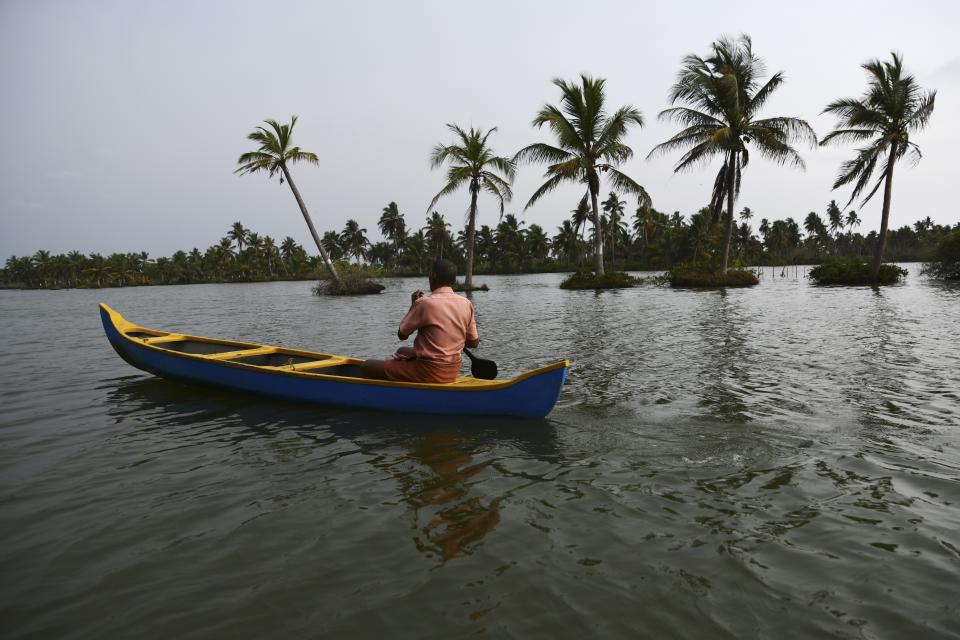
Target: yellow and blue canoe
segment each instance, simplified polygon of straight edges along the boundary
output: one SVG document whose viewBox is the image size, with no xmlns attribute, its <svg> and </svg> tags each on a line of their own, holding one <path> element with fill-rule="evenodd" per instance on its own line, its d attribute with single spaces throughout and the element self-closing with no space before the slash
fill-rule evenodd
<svg viewBox="0 0 960 640">
<path fill-rule="evenodd" d="M 121 357 L 135 367 L 162 377 L 289 400 L 356 407 L 384 411 L 468 415 L 493 415 L 543 418 L 552 410 L 560 394 L 570 363 L 567 359 L 502 381 L 462 377 L 449 384 L 412 383 L 363 379 L 360 372 L 361 359 L 148 329 L 129 322 L 107 305 L 100 304 L 101 319 L 109 342 Z"/>
</svg>

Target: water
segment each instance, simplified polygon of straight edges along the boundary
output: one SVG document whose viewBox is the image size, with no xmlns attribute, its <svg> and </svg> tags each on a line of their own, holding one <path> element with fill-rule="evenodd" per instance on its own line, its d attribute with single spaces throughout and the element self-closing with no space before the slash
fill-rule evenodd
<svg viewBox="0 0 960 640">
<path fill-rule="evenodd" d="M 697 292 L 646 287 L 602 293 L 559 291 L 559 275 L 485 277 L 493 291 L 475 296 L 484 357 L 493 358 L 508 376 L 566 356 L 576 361 L 557 408 L 546 421 L 439 418 L 287 404 L 165 382 L 128 367 L 107 345 L 95 305 L 102 300 L 145 326 L 369 357 L 392 353 L 396 325 L 418 280 L 391 280 L 381 296 L 346 299 L 313 298 L 309 282 L 44 292 L 0 291 L 0 311 L 5 347 L 0 353 L 0 624 L 4 638 L 437 637 L 600 637 L 943 638 L 960 635 L 960 289 L 923 280 L 914 264 L 906 284 L 882 288 L 815 288 L 803 279 L 768 277 L 753 289 Z"/>
</svg>

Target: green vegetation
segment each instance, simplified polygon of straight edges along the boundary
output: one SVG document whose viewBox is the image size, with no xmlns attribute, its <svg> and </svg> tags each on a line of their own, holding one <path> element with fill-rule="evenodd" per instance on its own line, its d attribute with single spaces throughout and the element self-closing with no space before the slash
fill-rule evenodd
<svg viewBox="0 0 960 640">
<path fill-rule="evenodd" d="M 893 52 L 891 62 L 872 60 L 862 65 L 869 75 L 868 86 L 862 98 L 843 98 L 830 103 L 823 112 L 835 114 L 839 120 L 837 128 L 823 139 L 822 144 L 834 142 L 868 142 L 867 146 L 858 149 L 856 157 L 843 163 L 833 189 L 852 183 L 854 186 L 848 206 L 867 188 L 878 162 L 883 162 L 883 172 L 864 199 L 863 204 L 870 200 L 882 184 L 884 189 L 880 231 L 869 275 L 871 282 L 884 282 L 881 265 L 886 241 L 892 194 L 892 183 L 895 163 L 909 153 L 914 163 L 919 162 L 921 155 L 918 145 L 910 141 L 910 133 L 925 128 L 934 108 L 936 91 L 923 93 L 912 75 L 904 75 L 901 55 Z"/>
<path fill-rule="evenodd" d="M 698 263 L 694 264 L 682 264 L 670 270 L 667 275 L 671 286 L 677 288 L 707 288 L 730 287 L 743 287 L 755 285 L 759 283 L 758 277 L 752 270 L 736 268 L 722 270 L 711 264 Z"/>
<path fill-rule="evenodd" d="M 662 111 L 659 117 L 676 121 L 684 128 L 667 141 L 656 146 L 650 156 L 680 149 L 687 149 L 674 168 L 675 172 L 692 169 L 713 157 L 722 157 L 723 163 L 715 179 L 710 207 L 713 222 L 719 221 L 725 201 L 723 248 L 719 272 L 726 272 L 729 266 L 734 225 L 734 202 L 740 190 L 742 169 L 747 166 L 749 159 L 748 143 L 762 156 L 781 164 L 788 163 L 803 169 L 804 163 L 790 143 L 794 140 L 808 141 L 816 145 L 816 135 L 806 121 L 790 117 L 759 118 L 759 111 L 784 81 L 783 72 L 777 72 L 761 85 L 765 65 L 754 55 L 750 38 L 745 35 L 735 41 L 723 38 L 712 44 L 712 55 L 705 59 L 693 54 L 687 55 L 670 92 L 670 102 L 676 106 Z"/>
<path fill-rule="evenodd" d="M 328 230 L 320 237 L 290 174 L 291 164 L 319 164 L 318 156 L 292 145 L 295 117 L 286 125 L 270 119 L 247 136 L 259 146 L 238 158 L 237 174 L 264 172 L 288 183 L 319 252 L 319 259 L 312 258 L 289 236 L 279 246 L 270 238 L 251 233 L 237 221 L 222 240 L 202 253 L 196 248 L 151 261 L 146 253 L 90 254 L 37 252 L 31 256 L 10 256 L 0 274 L 0 286 L 31 288 L 90 287 L 317 278 L 322 267 L 335 284 L 318 287 L 320 291 L 381 290 L 362 281 L 374 272 L 361 269 L 346 283 L 338 273 L 349 263 L 374 267 L 381 276 L 423 276 L 435 258 L 450 258 L 466 276 L 463 289 L 472 288 L 475 273 L 578 272 L 568 280 L 574 285 L 605 274 L 605 262 L 619 270 L 669 270 L 674 285 L 734 286 L 754 283 L 742 267 L 830 262 L 818 274 L 860 282 L 863 256 L 874 255 L 867 279 L 882 282 L 881 262 L 927 261 L 931 276 L 955 277 L 957 227 L 936 225 L 929 216 L 911 225 L 888 231 L 894 164 L 908 154 L 917 161 L 921 153 L 909 136 L 929 124 L 936 92 L 923 92 L 895 54 L 890 62 L 871 61 L 863 65 L 870 77 L 864 97 L 836 100 L 824 109 L 838 117 L 838 126 L 820 144 L 858 140 L 866 145 L 842 165 L 833 187 L 854 186 L 846 208 L 832 200 L 821 213 L 796 211 L 782 219 L 761 217 L 747 206 L 734 215 L 743 172 L 752 152 L 778 163 L 804 167 L 792 143 L 817 140 L 807 122 L 792 117 L 761 117 L 760 111 L 785 80 L 780 71 L 765 79 L 764 63 L 753 53 L 750 38 L 713 42 L 709 56 L 687 55 L 669 93 L 672 106 L 659 114 L 682 128 L 647 156 L 682 150 L 674 171 L 687 170 L 716 159 L 720 161 L 708 205 L 688 215 L 657 211 L 645 189 L 617 168 L 634 155 L 625 142 L 628 133 L 644 124 L 641 112 L 629 104 L 608 112 L 604 79 L 582 75 L 577 83 L 555 78 L 560 102 L 542 106 L 532 126 L 549 129 L 555 143 L 530 143 L 511 158 L 496 155 L 487 143 L 493 131 L 448 125 L 455 142 L 436 146 L 431 155 L 432 168 L 446 167 L 446 182 L 430 204 L 424 226 L 410 225 L 395 201 L 383 207 L 377 226 L 385 239 L 372 242 L 356 219 L 347 219 L 342 231 Z M 545 181 L 528 199 L 525 210 L 562 184 L 578 184 L 570 213 L 553 234 L 506 211 L 517 166 L 520 161 L 546 165 Z M 434 209 L 440 199 L 466 185 L 471 195 L 465 228 L 454 234 L 444 214 Z M 883 184 L 884 194 L 880 232 L 858 233 L 862 218 L 848 206 L 864 192 L 866 204 Z M 477 226 L 478 197 L 484 190 L 501 205 L 498 224 Z M 605 174 L 609 189 L 601 203 L 601 179 Z M 880 162 L 883 175 L 869 185 Z M 620 196 L 637 198 L 633 205 Z"/>
<path fill-rule="evenodd" d="M 610 271 L 600 274 L 589 271 L 577 271 L 566 278 L 560 283 L 560 288 L 572 290 L 593 290 L 623 288 L 629 288 L 638 284 L 642 281 L 624 272 L 616 271 Z"/>
<path fill-rule="evenodd" d="M 629 105 L 621 107 L 609 116 L 605 109 L 605 79 L 593 78 L 583 74 L 580 86 L 557 78 L 553 82 L 561 91 L 560 107 L 548 104 L 544 106 L 533 120 L 533 126 L 540 128 L 546 124 L 558 142 L 556 146 L 543 143 L 534 143 L 520 150 L 513 160 L 548 164 L 545 175 L 546 181 L 530 198 L 524 209 L 529 208 L 543 196 L 565 182 L 572 182 L 586 186 L 586 193 L 581 201 L 586 207 L 586 197 L 590 197 L 594 228 L 594 270 L 598 276 L 604 276 L 603 237 L 598 202 L 600 184 L 599 173 L 605 173 L 609 183 L 614 189 L 637 196 L 640 206 L 649 207 L 651 200 L 645 189 L 616 167 L 632 158 L 633 152 L 623 141 L 631 125 L 644 126 L 640 111 Z"/>
<path fill-rule="evenodd" d="M 960 280 L 960 225 L 941 241 L 934 252 L 932 261 L 924 265 L 922 273 L 934 278 L 948 280 Z"/>
<path fill-rule="evenodd" d="M 512 199 L 511 182 L 515 175 L 516 164 L 509 158 L 496 156 L 487 145 L 487 139 L 497 128 L 492 128 L 485 133 L 480 129 L 470 128 L 469 133 L 452 123 L 448 127 L 460 141 L 449 145 L 437 145 L 431 155 L 431 168 L 441 168 L 445 163 L 450 162 L 446 183 L 433 199 L 428 207 L 428 211 L 434 207 L 440 198 L 457 190 L 467 183 L 471 196 L 471 201 L 467 221 L 465 290 L 473 290 L 473 274 L 476 230 L 477 200 L 481 188 L 499 200 L 501 217 L 504 213 L 505 203 Z"/>
<path fill-rule="evenodd" d="M 468 287 L 465 283 L 463 284 L 457 283 L 452 287 L 454 291 L 459 292 L 477 291 L 481 291 L 485 292 L 489 291 L 489 287 L 484 283 L 479 285 L 473 286 Z"/>
<path fill-rule="evenodd" d="M 855 258 L 837 258 L 814 267 L 807 275 L 818 284 L 890 284 L 895 283 L 908 274 L 907 270 L 892 264 L 882 264 L 876 274 L 873 273 L 873 264 L 863 259 Z"/>
<path fill-rule="evenodd" d="M 77 251 L 56 255 L 43 249 L 30 256 L 11 256 L 0 271 L 0 286 L 28 288 L 96 287 L 315 279 L 327 272 L 319 256 L 311 256 L 290 236 L 278 244 L 271 238 L 248 230 L 240 223 L 234 223 L 227 235 L 205 250 L 176 251 L 172 256 L 151 259 L 146 252 L 84 255 Z M 639 207 L 629 231 L 614 231 L 606 214 L 601 219 L 601 228 L 607 237 L 605 257 L 623 270 L 670 269 L 681 263 L 719 262 L 722 250 L 722 228 L 712 224 L 708 207 L 687 218 L 676 211 L 671 215 Z M 771 222 L 762 218 L 757 234 L 749 223 L 756 213 L 744 208 L 730 249 L 734 264 L 756 266 L 818 263 L 838 257 L 857 258 L 872 254 L 878 240 L 876 231 L 864 236 L 854 230 L 859 221 L 853 211 L 842 217 L 842 225 L 832 234 L 816 212 L 809 213 L 818 221 L 807 232 L 792 218 Z M 526 226 L 510 213 L 493 229 L 483 224 L 477 231 L 475 258 L 478 272 L 486 274 L 583 271 L 590 260 L 593 244 L 577 233 L 575 225 L 580 214 L 576 208 L 570 219 L 564 221 L 551 239 L 539 225 Z M 398 210 L 389 216 L 394 232 L 390 240 L 368 244 L 354 254 L 354 260 L 375 268 L 367 272 L 368 277 L 424 276 L 434 256 L 442 254 L 464 269 L 466 233 L 459 231 L 454 238 L 441 213 L 429 218 L 434 229 L 418 230 L 408 233 L 405 218 Z M 938 247 L 960 228 L 934 224 L 929 217 L 888 233 L 886 257 L 895 262 L 940 261 Z M 325 232 L 322 242 L 340 272 L 351 255 L 344 247 L 357 243 L 356 232 L 365 236 L 364 230 L 349 223 L 342 232 Z M 384 210 L 397 209 L 394 202 Z"/>
<path fill-rule="evenodd" d="M 0 271 L 0 283 L 10 286 L 29 288 L 90 288 L 135 286 L 157 284 L 181 284 L 315 279 L 321 265 L 318 259 L 308 256 L 304 248 L 288 236 L 278 246 L 273 238 L 250 231 L 237 221 L 220 241 L 202 252 L 196 248 L 189 251 L 177 251 L 170 257 L 150 259 L 148 253 L 115 253 L 105 257 L 98 253 L 84 255 L 77 251 L 56 255 L 42 249 L 29 257 L 11 257 L 6 262 L 6 268 Z"/>
<path fill-rule="evenodd" d="M 312 289 L 315 295 L 332 295 L 336 296 L 351 295 L 376 294 L 384 290 L 385 286 L 371 279 L 382 275 L 381 270 L 367 266 L 347 263 L 341 263 L 337 270 L 337 278 L 333 278 L 329 272 L 322 277 L 320 283 Z"/>
</svg>

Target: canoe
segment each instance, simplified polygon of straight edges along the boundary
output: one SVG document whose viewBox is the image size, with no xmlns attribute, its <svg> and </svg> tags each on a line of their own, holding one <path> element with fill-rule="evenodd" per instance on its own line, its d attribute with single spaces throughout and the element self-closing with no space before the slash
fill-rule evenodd
<svg viewBox="0 0 960 640">
<path fill-rule="evenodd" d="M 482 380 L 465 375 L 448 384 L 414 383 L 363 379 L 360 372 L 361 359 L 149 329 L 129 322 L 107 305 L 100 303 L 100 314 L 107 338 L 118 354 L 132 366 L 162 377 L 289 400 L 356 407 L 381 411 L 490 416 L 494 415 L 543 418 L 553 409 L 562 388 L 571 362 L 563 360 L 506 380 Z"/>
</svg>

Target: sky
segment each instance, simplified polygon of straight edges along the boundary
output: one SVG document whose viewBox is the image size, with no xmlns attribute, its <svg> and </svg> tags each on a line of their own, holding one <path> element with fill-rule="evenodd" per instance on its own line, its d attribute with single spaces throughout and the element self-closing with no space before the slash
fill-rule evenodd
<svg viewBox="0 0 960 640">
<path fill-rule="evenodd" d="M 41 250 L 109 253 L 147 251 L 153 257 L 215 244 L 235 221 L 278 241 L 289 235 L 313 250 L 308 231 L 287 186 L 261 175 L 234 176 L 237 157 L 254 146 L 245 136 L 264 119 L 297 117 L 295 143 L 319 155 L 320 166 L 297 165 L 292 172 L 319 230 L 342 229 L 348 218 L 357 219 L 373 241 L 380 238 L 376 223 L 384 206 L 395 200 L 412 228 L 424 224 L 429 202 L 443 184 L 443 172 L 429 169 L 429 154 L 434 145 L 451 141 L 445 123 L 499 128 L 489 139 L 498 154 L 510 155 L 529 143 L 552 139 L 529 124 L 539 108 L 560 98 L 552 78 L 574 79 L 583 72 L 606 78 L 610 108 L 629 103 L 641 110 L 647 123 L 626 138 L 636 155 L 621 168 L 648 190 L 658 211 L 691 214 L 706 203 L 718 164 L 675 175 L 676 155 L 646 160 L 649 150 L 677 130 L 675 125 L 657 120 L 684 54 L 702 54 L 720 35 L 748 33 L 770 72 L 784 70 L 787 81 L 765 107 L 764 114 L 801 117 L 823 137 L 835 121 L 821 109 L 834 98 L 861 95 L 867 80 L 859 64 L 897 49 L 922 87 L 939 91 L 930 127 L 913 138 L 925 153 L 920 165 L 900 164 L 895 175 L 891 226 L 895 228 L 927 216 L 944 225 L 960 222 L 960 209 L 948 187 L 960 179 L 955 150 L 960 144 L 960 39 L 960 2 L 812 1 L 782 5 L 766 2 L 686 3 L 529 1 L 443 2 L 324 2 L 0 0 L 0 110 L 7 150 L 0 158 L 0 260 Z M 846 205 L 850 191 L 830 191 L 839 164 L 853 153 L 852 147 L 802 148 L 806 172 L 754 158 L 745 172 L 738 208 L 750 206 L 757 221 L 824 211 L 831 198 Z M 561 188 L 524 211 L 528 198 L 541 183 L 544 166 L 523 165 L 506 211 L 553 232 L 579 200 L 580 187 Z M 464 190 L 441 200 L 437 208 L 457 230 L 462 226 L 470 195 Z M 881 195 L 858 210 L 864 233 L 879 227 Z M 480 199 L 479 224 L 496 225 L 500 209 L 485 195 Z"/>
</svg>

